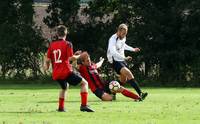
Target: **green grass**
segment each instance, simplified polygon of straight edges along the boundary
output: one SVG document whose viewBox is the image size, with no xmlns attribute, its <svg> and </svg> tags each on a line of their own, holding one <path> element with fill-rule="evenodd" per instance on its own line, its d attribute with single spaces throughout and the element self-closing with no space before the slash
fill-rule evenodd
<svg viewBox="0 0 200 124">
<path fill-rule="evenodd" d="M 200 88 L 144 88 L 144 90 L 149 92 L 149 95 L 145 101 L 141 102 L 134 102 L 130 99 L 125 97 L 120 94 L 117 94 L 117 100 L 112 102 L 102 102 L 90 92 L 89 103 L 93 109 L 97 111 L 94 113 L 79 112 L 80 101 L 79 88 L 70 87 L 68 96 L 68 100 L 64 103 L 68 111 L 64 113 L 60 113 L 55 111 L 57 109 L 58 87 L 57 85 L 27 84 L 26 85 L 22 84 L 15 85 L 9 84 L 5 84 L 0 86 L 0 124 L 200 124 Z"/>
</svg>

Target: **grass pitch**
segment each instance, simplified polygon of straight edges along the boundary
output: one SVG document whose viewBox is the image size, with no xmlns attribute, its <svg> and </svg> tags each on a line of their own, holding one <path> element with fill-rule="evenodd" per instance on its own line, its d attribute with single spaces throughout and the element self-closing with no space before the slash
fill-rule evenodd
<svg viewBox="0 0 200 124">
<path fill-rule="evenodd" d="M 55 82 L 55 85 L 21 84 L 16 85 L 10 84 L 0 84 L 0 124 L 200 124 L 200 88 L 142 88 L 150 94 L 145 101 L 141 102 L 135 102 L 132 100 L 117 93 L 117 100 L 112 102 L 102 102 L 95 96 L 90 92 L 89 97 L 89 104 L 97 112 L 93 113 L 80 112 L 79 108 L 80 106 L 80 99 L 79 88 L 75 87 L 70 87 L 65 105 L 67 112 L 63 113 L 56 112 L 57 107 L 58 91 L 58 87 Z"/>
</svg>

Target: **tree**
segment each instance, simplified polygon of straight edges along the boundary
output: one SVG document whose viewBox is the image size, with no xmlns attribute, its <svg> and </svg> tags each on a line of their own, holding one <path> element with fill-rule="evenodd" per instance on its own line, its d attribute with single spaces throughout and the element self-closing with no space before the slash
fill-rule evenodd
<svg viewBox="0 0 200 124">
<path fill-rule="evenodd" d="M 80 3 L 79 5 L 80 0 L 72 0 L 74 1 L 68 0 L 52 0 L 48 7 L 46 11 L 48 11 L 46 12 L 50 14 L 44 18 L 44 23 L 48 25 L 50 28 L 54 28 L 54 27 L 59 25 L 62 24 L 69 26 L 72 28 L 74 25 L 74 23 L 72 22 L 76 21 L 76 17 L 79 9 L 80 7 Z M 71 28 L 70 30 L 72 30 Z"/>
<path fill-rule="evenodd" d="M 142 47 L 142 53 L 135 55 L 135 58 L 145 63 L 146 74 L 144 78 L 165 82 L 176 81 L 180 82 L 183 81 L 187 81 L 189 76 L 193 80 L 199 80 L 199 60 L 200 51 L 199 48 L 199 20 L 200 16 L 198 7 L 200 3 L 198 0 L 187 1 L 185 0 L 161 0 L 159 1 L 149 0 L 91 0 L 84 9 L 77 8 L 65 13 L 72 16 L 65 16 L 69 18 L 66 24 L 71 24 L 68 25 L 71 30 L 69 37 L 73 41 L 77 48 L 85 49 L 96 58 L 102 55 L 105 57 L 109 37 L 116 31 L 116 27 L 121 23 L 127 23 L 129 26 L 129 32 L 127 38 L 128 45 Z M 53 1 L 50 10 L 52 11 L 50 20 L 56 19 L 65 22 L 62 16 L 66 15 L 60 13 L 64 11 L 64 5 L 69 7 L 73 4 L 62 4 L 65 2 L 58 1 L 60 2 Z M 87 21 L 83 23 L 78 19 L 77 13 L 78 10 L 84 10 L 80 12 L 87 18 Z M 59 13 L 54 14 L 54 12 L 58 12 L 59 9 Z M 58 24 L 56 20 L 55 22 L 56 26 Z M 77 17 L 76 20 L 72 17 Z M 140 64 L 134 63 L 139 66 Z"/>
<path fill-rule="evenodd" d="M 40 70 L 38 58 L 42 50 L 44 50 L 44 40 L 41 35 L 40 30 L 39 30 L 35 27 L 34 26 L 33 17 L 34 11 L 32 6 L 33 2 L 32 0 L 9 0 L 7 1 L 1 1 L 0 4 L 0 55 L 1 57 L 0 64 L 2 68 L 1 70 L 2 74 L 1 75 L 5 78 L 7 75 L 8 77 L 13 76 L 19 78 L 26 78 L 28 72 L 30 73 L 29 76 L 37 77 L 38 74 L 41 73 Z"/>
<path fill-rule="evenodd" d="M 113 15 L 111 21 L 105 24 L 108 28 L 102 29 L 108 31 L 103 33 L 110 33 L 109 29 L 113 30 L 117 25 L 123 22 L 129 24 L 129 31 L 128 38 L 129 44 L 134 46 L 138 46 L 142 48 L 142 53 L 137 57 L 140 61 L 144 61 L 146 65 L 146 78 L 152 77 L 153 80 L 158 80 L 164 82 L 176 81 L 180 82 L 189 80 L 188 79 L 189 76 L 190 80 L 199 80 L 199 63 L 199 58 L 200 54 L 199 45 L 199 32 L 200 34 L 199 25 L 200 21 L 198 7 L 200 2 L 196 0 L 191 1 L 177 0 L 178 1 L 170 0 L 162 0 L 158 1 L 150 0 L 112 0 L 114 1 L 107 0 L 103 1 L 97 0 L 90 2 L 88 13 L 94 21 L 98 17 L 102 19 L 107 15 Z"/>
<path fill-rule="evenodd" d="M 106 33 L 100 33 L 99 31 L 103 32 L 103 30 L 107 26 L 102 23 L 98 25 L 94 24 L 93 26 L 92 21 L 88 20 L 87 16 L 85 16 L 85 17 L 87 21 L 86 23 L 82 23 L 81 19 L 79 17 L 82 13 L 83 15 L 86 14 L 81 12 L 83 12 L 82 10 L 84 9 L 83 6 L 80 6 L 80 0 L 72 0 L 74 1 L 68 0 L 52 0 L 47 10 L 48 16 L 44 18 L 44 23 L 48 25 L 51 28 L 53 28 L 61 24 L 62 24 L 66 25 L 69 29 L 68 40 L 72 41 L 74 45 L 75 49 L 80 49 L 89 51 L 92 55 L 102 53 L 102 51 L 105 51 L 103 47 L 102 46 L 102 39 L 104 40 L 104 34 Z M 104 41 L 106 42 L 108 41 L 106 40 Z M 95 46 L 100 46 L 98 47 Z"/>
<path fill-rule="evenodd" d="M 145 61 L 150 67 L 153 65 L 159 65 L 159 80 L 163 82 L 178 81 L 178 82 L 187 81 L 189 71 L 190 73 L 193 67 L 199 60 L 199 51 L 197 47 L 199 44 L 199 35 L 200 31 L 198 30 L 199 26 L 199 15 L 198 6 L 200 2 L 196 0 L 191 1 L 177 0 L 178 1 L 170 0 L 163 0 L 159 1 L 135 1 L 137 8 L 133 11 L 138 15 L 140 15 L 140 23 L 135 23 L 135 30 L 136 32 L 131 35 L 139 40 L 143 42 L 139 42 L 142 47 L 144 51 L 144 55 Z M 197 76 L 192 76 L 191 79 L 196 80 Z M 192 74 L 197 73 L 193 71 Z"/>
</svg>

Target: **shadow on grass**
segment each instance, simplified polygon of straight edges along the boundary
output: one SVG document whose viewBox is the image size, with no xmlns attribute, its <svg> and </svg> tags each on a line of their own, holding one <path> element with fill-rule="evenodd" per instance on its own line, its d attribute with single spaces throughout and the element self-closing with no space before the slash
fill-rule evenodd
<svg viewBox="0 0 200 124">
<path fill-rule="evenodd" d="M 59 101 L 38 101 L 40 102 L 36 102 L 39 103 L 57 103 Z M 64 101 L 67 103 L 80 103 L 80 100 L 71 100 L 69 101 Z M 98 103 L 103 101 L 96 99 L 98 100 L 91 100 L 87 102 L 91 103 L 95 103 L 98 102 Z"/>
<path fill-rule="evenodd" d="M 94 99 L 96 100 L 89 100 L 88 103 L 96 103 L 107 102 L 105 103 L 110 102 L 135 102 L 142 103 L 144 101 L 140 101 L 140 102 L 139 101 L 135 101 L 130 99 L 131 100 L 127 99 L 128 100 L 123 99 L 119 100 L 121 99 L 117 100 L 109 101 L 103 101 L 99 99 Z M 82 101 L 78 100 L 71 100 L 67 101 L 64 102 L 68 103 L 79 103 Z M 58 101 L 38 101 L 40 102 L 36 102 L 39 103 L 58 103 Z"/>
<path fill-rule="evenodd" d="M 45 111 L 47 112 L 39 111 L 9 111 L 1 112 L 0 110 L 0 113 L 5 114 L 29 114 L 38 113 L 36 114 L 43 113 L 51 113 L 58 112 L 56 110 L 54 111 Z"/>
<path fill-rule="evenodd" d="M 54 84 L 0 84 L 0 89 L 3 90 L 36 90 L 51 89 L 56 89 L 60 90 L 60 85 L 59 87 L 58 83 L 55 82 Z M 70 89 L 80 89 L 80 86 L 70 86 Z"/>
</svg>

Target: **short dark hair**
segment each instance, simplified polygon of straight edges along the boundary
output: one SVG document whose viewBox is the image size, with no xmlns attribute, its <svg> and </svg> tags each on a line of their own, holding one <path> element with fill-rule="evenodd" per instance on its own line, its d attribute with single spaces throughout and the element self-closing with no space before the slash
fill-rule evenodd
<svg viewBox="0 0 200 124">
<path fill-rule="evenodd" d="M 59 25 L 57 28 L 57 33 L 58 37 L 62 37 L 66 36 L 68 31 L 67 32 L 67 27 L 63 25 Z"/>
</svg>

